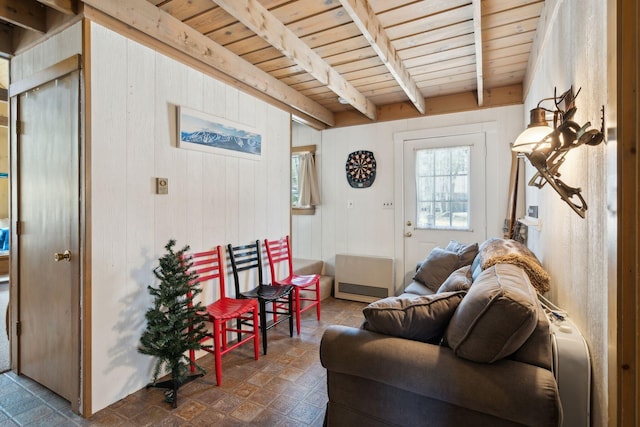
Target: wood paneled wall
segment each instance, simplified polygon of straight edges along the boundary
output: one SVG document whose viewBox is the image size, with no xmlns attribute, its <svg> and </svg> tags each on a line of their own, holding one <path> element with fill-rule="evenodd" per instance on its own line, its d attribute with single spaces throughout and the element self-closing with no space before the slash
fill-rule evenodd
<svg viewBox="0 0 640 427">
<path fill-rule="evenodd" d="M 146 287 L 154 283 L 152 271 L 168 240 L 174 237 L 180 247 L 187 244 L 195 251 L 229 243 L 239 243 L 257 239 L 276 238 L 289 232 L 289 173 L 290 115 L 103 27 L 94 23 L 91 27 L 91 164 L 91 221 L 93 325 L 92 394 L 94 412 L 143 387 L 150 379 L 152 359 L 137 353 L 138 340 L 145 326 L 144 313 L 151 303 Z M 260 160 L 249 160 L 176 148 L 177 106 L 184 106 L 256 128 L 263 136 L 263 152 Z M 169 195 L 155 195 L 155 177 L 169 178 Z M 211 286 L 201 295 L 204 301 L 212 301 L 217 293 Z"/>
<path fill-rule="evenodd" d="M 529 245 L 539 257 L 551 276 L 550 299 L 567 311 L 586 339 L 591 355 L 592 369 L 592 426 L 607 426 L 608 400 L 608 347 L 613 344 L 608 341 L 608 328 L 616 325 L 609 325 L 608 299 L 616 296 L 608 293 L 607 278 L 607 219 L 609 214 L 616 214 L 607 210 L 607 145 L 602 144 L 596 147 L 584 146 L 571 152 L 561 170 L 563 180 L 570 186 L 581 187 L 589 207 L 584 220 L 575 214 L 548 185 L 541 189 L 527 186 L 526 197 L 527 205 L 538 205 L 543 226 L 540 232 L 529 232 Z M 525 111 L 535 107 L 541 99 L 553 96 L 555 87 L 560 93 L 572 86 L 575 91 L 582 88 L 576 102 L 577 111 L 574 120 L 581 124 L 591 121 L 593 127 L 600 128 L 600 108 L 608 102 L 607 85 L 607 2 L 592 0 L 585 1 L 550 2 L 559 9 L 547 26 L 547 34 L 536 34 L 547 41 L 538 54 L 538 62 L 525 103 Z M 535 170 L 527 163 L 527 181 Z"/>
</svg>

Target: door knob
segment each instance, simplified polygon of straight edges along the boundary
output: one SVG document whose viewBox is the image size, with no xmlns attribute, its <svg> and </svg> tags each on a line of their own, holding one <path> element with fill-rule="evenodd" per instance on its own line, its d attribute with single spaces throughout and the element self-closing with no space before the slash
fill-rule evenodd
<svg viewBox="0 0 640 427">
<path fill-rule="evenodd" d="M 405 237 L 411 237 L 412 235 L 412 233 L 411 232 L 407 232 L 403 235 L 405 235 Z"/>
<path fill-rule="evenodd" d="M 67 262 L 70 262 L 71 254 L 69 250 L 65 250 L 64 253 L 55 253 L 54 256 L 54 260 L 57 262 L 64 260 L 67 260 Z"/>
</svg>

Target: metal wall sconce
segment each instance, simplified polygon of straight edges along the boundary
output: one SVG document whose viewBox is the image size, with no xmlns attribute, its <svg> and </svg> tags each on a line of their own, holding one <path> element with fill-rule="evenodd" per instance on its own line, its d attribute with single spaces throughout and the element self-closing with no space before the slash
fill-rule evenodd
<svg viewBox="0 0 640 427">
<path fill-rule="evenodd" d="M 541 189 L 547 182 L 574 211 L 584 219 L 588 206 L 581 194 L 581 188 L 568 186 L 560 178 L 559 169 L 563 162 L 568 151 L 584 144 L 594 146 L 604 142 L 604 105 L 601 110 L 601 130 L 589 129 L 592 123 L 588 122 L 582 126 L 571 120 L 576 112 L 575 100 L 581 89 L 574 95 L 572 87 L 558 97 L 554 91 L 554 97 L 542 99 L 535 108 L 530 111 L 530 123 L 527 129 L 520 134 L 512 146 L 512 150 L 524 155 L 538 171 L 527 184 Z M 553 100 L 554 106 L 552 110 L 541 107 L 541 103 Z M 553 128 L 546 120 L 547 113 L 553 114 Z"/>
</svg>

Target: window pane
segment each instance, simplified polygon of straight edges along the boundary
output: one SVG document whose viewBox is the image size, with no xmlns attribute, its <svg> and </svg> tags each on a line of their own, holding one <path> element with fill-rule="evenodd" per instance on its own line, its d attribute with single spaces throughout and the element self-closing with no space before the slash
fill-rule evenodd
<svg viewBox="0 0 640 427">
<path fill-rule="evenodd" d="M 469 180 L 470 146 L 458 146 L 460 147 L 425 149 L 416 150 L 416 184 L 417 210 L 416 214 L 417 228 L 458 229 L 469 229 L 469 198 L 470 184 Z"/>
<path fill-rule="evenodd" d="M 299 200 L 299 192 L 298 177 L 300 166 L 300 156 L 296 154 L 292 155 L 292 159 L 291 166 L 292 164 L 291 177 L 291 195 L 292 199 L 291 202 L 294 207 L 298 206 Z"/>
</svg>

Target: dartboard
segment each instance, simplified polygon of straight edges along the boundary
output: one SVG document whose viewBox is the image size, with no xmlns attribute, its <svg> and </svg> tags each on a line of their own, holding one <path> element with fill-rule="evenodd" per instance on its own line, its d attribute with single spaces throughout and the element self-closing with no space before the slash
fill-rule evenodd
<svg viewBox="0 0 640 427">
<path fill-rule="evenodd" d="M 365 188 L 371 186 L 375 179 L 376 171 L 376 161 L 372 152 L 370 151 L 361 150 L 350 153 L 346 162 L 346 174 L 347 180 L 351 187 L 358 188 Z"/>
</svg>

